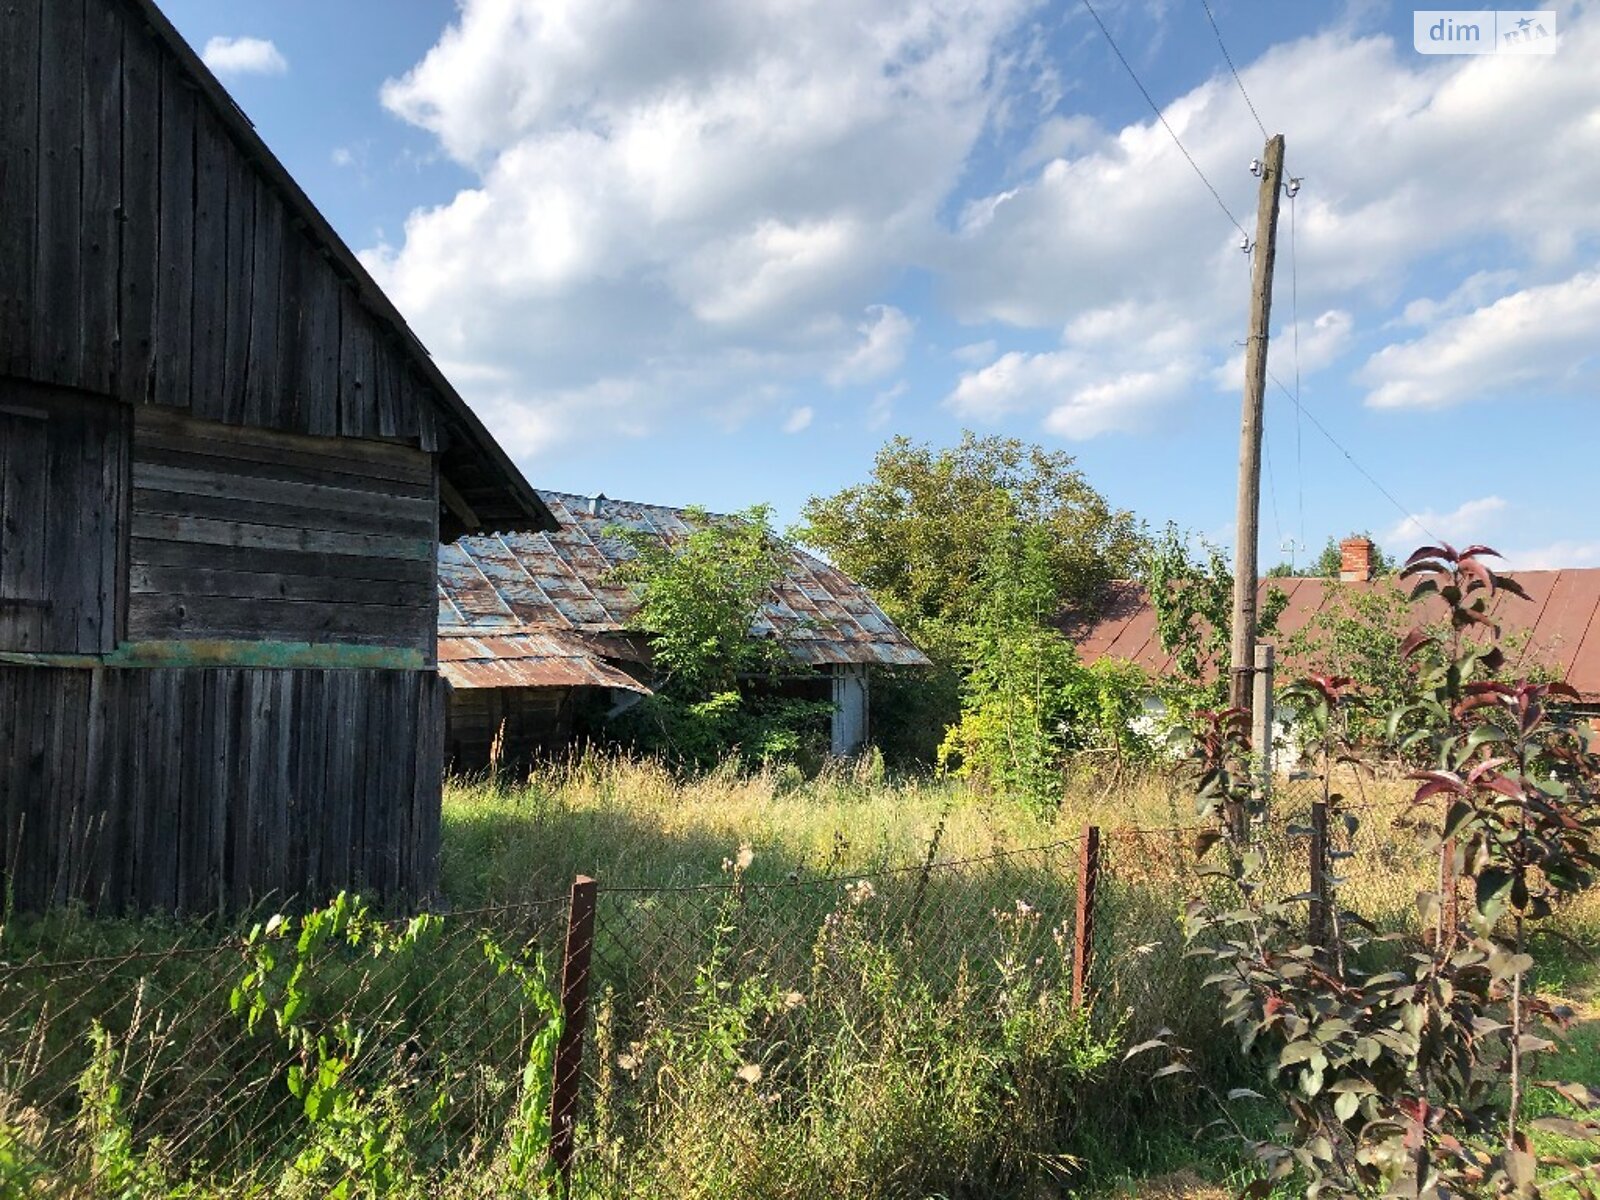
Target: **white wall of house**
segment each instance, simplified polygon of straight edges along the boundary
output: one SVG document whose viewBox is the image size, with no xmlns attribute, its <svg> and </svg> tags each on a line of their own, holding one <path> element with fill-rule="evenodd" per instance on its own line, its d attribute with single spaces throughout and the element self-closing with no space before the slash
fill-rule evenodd
<svg viewBox="0 0 1600 1200">
<path fill-rule="evenodd" d="M 855 754 L 863 748 L 868 738 L 868 709 L 870 682 L 868 667 L 864 664 L 837 664 L 832 669 L 832 699 L 834 710 L 832 715 L 831 750 L 834 755 L 843 756 Z"/>
</svg>

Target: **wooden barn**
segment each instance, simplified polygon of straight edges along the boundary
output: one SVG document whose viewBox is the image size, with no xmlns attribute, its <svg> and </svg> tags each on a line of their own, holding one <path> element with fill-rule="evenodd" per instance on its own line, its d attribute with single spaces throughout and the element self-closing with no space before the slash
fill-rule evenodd
<svg viewBox="0 0 1600 1200">
<path fill-rule="evenodd" d="M 9 0 L 0 6 L 0 713 L 0 869 L 13 902 L 31 908 L 79 900 L 103 910 L 197 911 L 318 896 L 348 886 L 401 901 L 434 886 L 447 689 L 436 670 L 437 544 L 472 529 L 534 530 L 550 526 L 549 511 L 443 377 L 393 307 L 262 142 L 242 113 L 150 0 Z"/>
<path fill-rule="evenodd" d="M 641 532 L 670 545 L 691 532 L 683 509 L 545 491 L 539 494 L 557 523 L 553 531 L 497 536 L 469 535 L 439 550 L 439 670 L 452 685 L 448 742 L 450 760 L 458 769 L 476 770 L 489 763 L 493 745 L 503 761 L 521 761 L 564 744 L 571 735 L 573 711 L 580 702 L 605 698 L 619 705 L 649 690 L 648 648 L 633 623 L 639 604 L 630 590 L 611 579 L 614 568 L 633 553 L 628 543 L 612 535 L 619 527 Z M 867 739 L 871 672 L 874 667 L 931 666 L 929 660 L 883 612 L 863 587 L 829 565 L 793 546 L 784 550 L 783 570 L 751 635 L 776 639 L 797 662 L 796 674 L 779 682 L 789 694 L 833 702 L 831 749 L 840 756 L 858 751 Z"/>
</svg>

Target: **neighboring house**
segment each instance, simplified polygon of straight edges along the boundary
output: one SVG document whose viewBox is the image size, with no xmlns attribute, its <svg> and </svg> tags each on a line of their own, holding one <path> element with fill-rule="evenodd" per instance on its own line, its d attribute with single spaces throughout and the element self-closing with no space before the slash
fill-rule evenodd
<svg viewBox="0 0 1600 1200">
<path fill-rule="evenodd" d="M 574 706 L 584 698 L 608 697 L 618 702 L 649 692 L 648 647 L 634 624 L 639 602 L 633 592 L 612 578 L 614 568 L 633 554 L 628 543 L 607 533 L 615 526 L 641 531 L 671 544 L 691 532 L 684 510 L 545 491 L 540 494 L 558 522 L 553 532 L 463 538 L 439 551 L 439 655 L 441 672 L 453 686 L 448 740 L 453 761 L 463 770 L 483 767 L 494 745 L 500 758 L 515 761 L 561 745 L 570 737 Z M 783 572 L 750 634 L 775 638 L 806 671 L 782 682 L 789 693 L 833 701 L 831 743 L 834 754 L 852 754 L 865 743 L 872 666 L 925 666 L 931 663 L 888 618 L 861 586 L 805 551 L 785 546 Z"/>
<path fill-rule="evenodd" d="M 1583 709 L 1600 714 L 1600 569 L 1508 572 L 1528 594 L 1527 601 L 1503 591 L 1492 600 L 1490 614 L 1501 630 L 1514 662 L 1549 669 L 1579 692 Z M 1135 663 L 1153 677 L 1171 672 L 1174 660 L 1161 646 L 1153 607 L 1137 583 L 1118 581 L 1096 617 L 1069 630 L 1085 663 L 1109 657 Z M 1343 563 L 1340 581 L 1318 578 L 1263 578 L 1259 599 L 1264 602 L 1271 588 L 1281 589 L 1288 599 L 1270 641 L 1281 645 L 1348 590 L 1389 589 L 1408 596 L 1409 584 L 1392 576 L 1374 576 L 1371 566 L 1372 543 L 1365 538 L 1352 538 L 1341 544 Z M 1443 609 L 1433 602 L 1423 608 L 1424 620 L 1442 616 Z M 1277 675 L 1281 684 L 1296 665 L 1280 662 Z"/>
<path fill-rule="evenodd" d="M 396 900 L 427 895 L 435 885 L 446 690 L 436 671 L 436 545 L 479 524 L 532 530 L 550 524 L 548 511 L 210 73 L 149 0 L 37 0 L 0 6 L 0 611 L 0 861 L 7 901 L 30 909 L 79 899 L 100 910 L 202 911 L 323 896 L 345 887 Z"/>
</svg>

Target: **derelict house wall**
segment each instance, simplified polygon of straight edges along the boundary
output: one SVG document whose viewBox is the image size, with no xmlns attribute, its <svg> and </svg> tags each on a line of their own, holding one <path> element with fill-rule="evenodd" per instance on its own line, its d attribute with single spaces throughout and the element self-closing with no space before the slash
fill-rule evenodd
<svg viewBox="0 0 1600 1200">
<path fill-rule="evenodd" d="M 27 911 L 79 900 L 100 912 L 153 911 L 200 913 L 267 903 L 319 902 L 339 889 L 353 888 L 396 905 L 428 898 L 436 880 L 446 684 L 431 671 L 0 667 L 0 840 L 12 902 Z"/>
<path fill-rule="evenodd" d="M 401 445 L 298 435 L 197 421 L 166 410 L 140 409 L 134 420 L 131 477 L 129 639 L 139 642 L 179 640 L 250 641 L 380 647 L 393 651 L 389 665 L 419 669 L 433 663 L 436 628 L 437 489 L 433 456 Z"/>
<path fill-rule="evenodd" d="M 214 107 L 216 99 L 153 33 L 134 0 L 13 0 L 0 6 L 0 558 L 0 869 L 15 903 L 30 908 L 76 898 L 106 909 L 206 910 L 264 900 L 316 900 L 347 886 L 401 902 L 435 887 L 446 685 L 434 672 L 439 483 L 435 399 L 410 357 L 304 225 L 276 167 L 248 157 Z"/>
<path fill-rule="evenodd" d="M 571 740 L 574 689 L 560 687 L 538 688 L 507 688 L 453 688 L 448 700 L 447 761 L 451 771 L 470 773 L 485 770 L 493 763 L 519 766 L 566 746 Z"/>
<path fill-rule="evenodd" d="M 365 308 L 289 205 L 266 167 L 242 153 L 213 107 L 126 0 L 10 0 L 0 7 L 0 141 L 0 373 L 187 412 L 198 418 L 326 436 L 401 439 L 436 450 L 434 394 L 401 353 L 386 325 Z"/>
</svg>

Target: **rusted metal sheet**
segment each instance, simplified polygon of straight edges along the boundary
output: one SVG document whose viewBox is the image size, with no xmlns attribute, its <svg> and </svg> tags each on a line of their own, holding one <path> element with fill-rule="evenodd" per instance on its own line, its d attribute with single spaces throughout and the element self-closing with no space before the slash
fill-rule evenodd
<svg viewBox="0 0 1600 1200">
<path fill-rule="evenodd" d="M 620 526 L 660 539 L 665 546 L 678 543 L 692 532 L 682 510 L 553 492 L 540 493 L 559 525 L 553 533 L 470 536 L 440 549 L 440 662 L 445 660 L 444 642 L 459 634 L 562 633 L 590 635 L 588 643 L 565 642 L 566 649 L 585 644 L 590 657 L 604 666 L 604 660 L 644 661 L 639 643 L 615 640 L 631 630 L 638 608 L 637 596 L 614 579 L 615 568 L 634 554 L 630 544 L 607 531 Z M 862 587 L 822 561 L 794 547 L 786 547 L 785 571 L 752 627 L 752 636 L 776 638 L 797 660 L 813 665 L 854 664 L 926 667 L 930 661 L 887 617 Z M 570 653 L 551 651 L 550 658 L 571 658 Z M 480 683 L 457 686 L 508 686 Z"/>
<path fill-rule="evenodd" d="M 1528 601 L 1502 591 L 1494 599 L 1490 613 L 1518 656 L 1518 666 L 1551 668 L 1576 690 L 1585 704 L 1600 704 L 1600 568 L 1507 573 L 1528 592 Z M 1154 676 L 1170 669 L 1171 660 L 1155 633 L 1154 611 L 1137 585 L 1121 580 L 1111 586 L 1108 599 L 1098 619 L 1067 623 L 1066 630 L 1086 663 L 1105 657 L 1128 660 Z M 1355 582 L 1304 578 L 1262 580 L 1261 599 L 1274 587 L 1282 588 L 1289 602 L 1278 622 L 1280 639 L 1304 628 L 1343 592 L 1404 588 L 1392 578 Z M 1428 601 L 1419 616 L 1423 622 L 1443 616 L 1438 601 Z"/>
<path fill-rule="evenodd" d="M 515 634 L 504 636 L 442 636 L 439 640 L 438 655 L 440 672 L 455 688 L 558 687 L 593 687 L 622 689 L 649 695 L 651 689 L 604 659 L 599 645 L 557 634 Z"/>
</svg>

